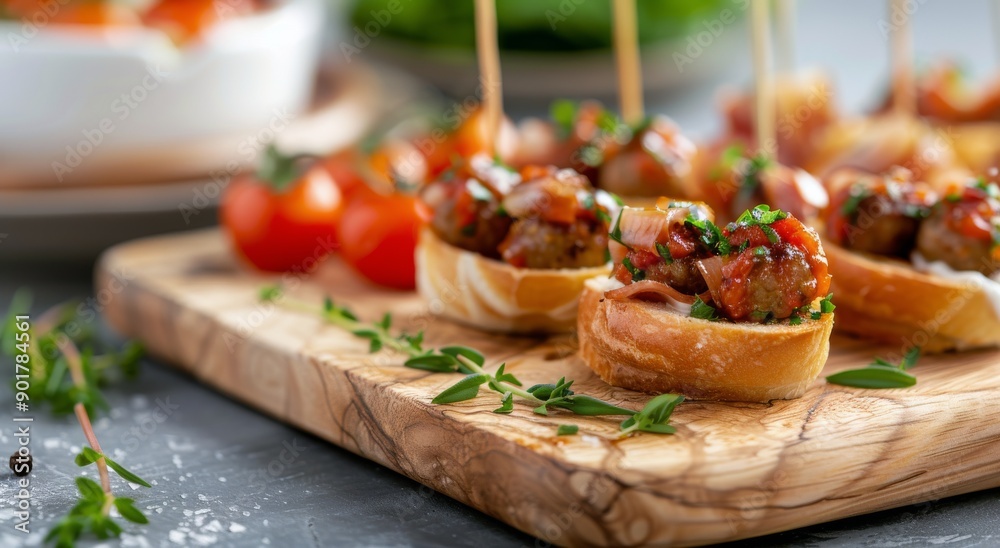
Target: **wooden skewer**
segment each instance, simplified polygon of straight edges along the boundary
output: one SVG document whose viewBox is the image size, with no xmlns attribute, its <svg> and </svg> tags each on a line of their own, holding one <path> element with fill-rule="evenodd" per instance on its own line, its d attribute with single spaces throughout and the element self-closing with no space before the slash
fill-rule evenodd
<svg viewBox="0 0 1000 548">
<path fill-rule="evenodd" d="M 755 79 L 755 132 L 758 154 L 772 159 L 777 154 L 775 137 L 776 111 L 771 54 L 769 8 L 769 0 L 751 0 L 752 18 L 751 24 L 753 63 Z"/>
<path fill-rule="evenodd" d="M 777 0 L 777 6 L 778 46 L 777 50 L 778 66 L 779 71 L 786 74 L 791 74 L 795 69 L 795 30 L 796 8 L 796 0 Z"/>
<path fill-rule="evenodd" d="M 916 111 L 916 95 L 913 64 L 912 26 L 910 22 L 910 16 L 906 15 L 892 34 L 891 49 L 892 53 L 893 103 L 895 111 L 915 115 Z M 906 14 L 906 0 L 890 0 L 888 17 L 892 22 L 894 13 Z"/>
<path fill-rule="evenodd" d="M 644 118 L 643 93 L 640 59 L 638 45 L 637 20 L 635 0 L 613 0 L 614 44 L 618 77 L 620 106 L 623 119 L 626 123 L 634 125 L 640 123 Z"/>
<path fill-rule="evenodd" d="M 991 3 L 992 26 L 993 36 L 994 34 L 996 62 L 1000 65 L 1000 0 L 993 0 Z"/>
<path fill-rule="evenodd" d="M 496 8 L 495 0 L 476 0 L 475 7 L 475 22 L 478 62 L 483 88 L 483 103 L 487 117 L 488 144 L 490 149 L 495 153 L 503 112 L 502 80 L 500 66 L 500 57 L 497 37 Z"/>
</svg>

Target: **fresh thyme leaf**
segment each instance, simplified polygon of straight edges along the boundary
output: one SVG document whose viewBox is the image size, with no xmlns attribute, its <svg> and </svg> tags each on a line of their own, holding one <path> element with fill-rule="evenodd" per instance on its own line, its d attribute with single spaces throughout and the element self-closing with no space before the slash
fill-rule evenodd
<svg viewBox="0 0 1000 548">
<path fill-rule="evenodd" d="M 149 488 L 153 487 L 150 484 L 112 459 L 104 455 L 105 461 L 109 468 L 113 470 L 122 478 L 131 483 L 137 484 Z"/>
<path fill-rule="evenodd" d="M 673 258 L 670 251 L 669 247 L 658 242 L 656 242 L 655 247 L 658 253 L 663 260 L 665 264 L 669 265 L 673 263 Z"/>
<path fill-rule="evenodd" d="M 643 409 L 621 423 L 622 434 L 626 434 L 635 431 L 639 431 L 663 434 L 672 434 L 676 432 L 675 428 L 668 424 L 675 407 L 684 401 L 684 396 L 671 394 L 662 394 L 649 401 Z"/>
<path fill-rule="evenodd" d="M 719 319 L 715 308 L 702 301 L 700 297 L 696 297 L 695 301 L 691 307 L 691 317 L 710 321 Z"/>
<path fill-rule="evenodd" d="M 78 467 L 83 467 L 92 464 L 101 458 L 101 454 L 89 447 L 83 447 L 80 453 L 76 456 L 74 461 Z"/>
<path fill-rule="evenodd" d="M 860 388 L 884 389 L 891 388 L 903 388 L 915 385 L 917 381 L 915 377 L 895 367 L 888 367 L 881 365 L 871 365 L 867 367 L 843 371 L 826 377 L 827 382 L 834 384 Z"/>
<path fill-rule="evenodd" d="M 279 285 L 264 286 L 259 292 L 259 299 L 263 302 L 268 302 L 273 301 L 278 298 L 281 294 L 281 289 Z"/>
<path fill-rule="evenodd" d="M 905 371 L 914 366 L 919 358 L 921 350 L 919 347 L 912 347 L 902 359 L 899 365 L 892 364 L 886 360 L 877 357 L 868 367 L 843 371 L 827 377 L 827 381 L 833 384 L 862 388 L 882 389 L 887 388 L 903 388 L 915 385 L 918 379 Z"/>
<path fill-rule="evenodd" d="M 102 503 L 105 495 L 99 484 L 90 479 L 82 476 L 76 478 L 75 482 L 81 495 L 85 499 L 91 499 Z"/>
<path fill-rule="evenodd" d="M 113 503 L 123 518 L 134 523 L 141 524 L 149 524 L 148 520 L 142 512 L 135 508 L 133 500 L 128 498 L 116 497 Z"/>
<path fill-rule="evenodd" d="M 440 349 L 440 353 L 456 358 L 456 363 L 458 357 L 462 356 L 481 367 L 485 364 L 485 356 L 479 352 L 471 348 L 462 346 L 448 346 Z"/>
<path fill-rule="evenodd" d="M 578 425 L 572 425 L 562 424 L 558 426 L 556 434 L 557 436 L 561 436 L 574 435 L 578 433 L 579 429 Z"/>
<path fill-rule="evenodd" d="M 427 354 L 429 355 L 416 356 L 407 360 L 404 364 L 407 367 L 435 372 L 457 372 L 458 361 L 453 356 L 447 355 L 443 355 Z"/>
<path fill-rule="evenodd" d="M 454 403 L 469 400 L 475 398 L 479 392 L 479 387 L 490 379 L 490 375 L 473 373 L 467 376 L 442 392 L 432 399 L 431 403 L 436 404 L 443 404 Z"/>
<path fill-rule="evenodd" d="M 803 321 L 802 317 L 797 315 L 794 315 L 789 318 L 789 325 L 794 326 L 801 325 Z"/>
<path fill-rule="evenodd" d="M 516 386 L 522 386 L 522 384 L 514 375 L 509 373 L 505 373 L 505 363 L 502 363 L 499 367 L 497 371 L 494 375 L 495 380 L 498 382 L 506 382 L 512 384 Z"/>
<path fill-rule="evenodd" d="M 513 410 L 513 393 L 508 391 L 503 393 L 501 400 L 501 407 L 493 410 L 494 413 L 501 414 L 510 414 Z"/>
<path fill-rule="evenodd" d="M 899 368 L 903 370 L 907 370 L 913 367 L 917 362 L 921 354 L 921 348 L 915 346 L 908 351 L 903 358 L 899 366 Z"/>
<path fill-rule="evenodd" d="M 578 415 L 589 416 L 612 415 L 629 415 L 635 412 L 632 410 L 616 406 L 593 397 L 585 395 L 573 395 L 564 397 L 549 405 L 569 410 Z"/>
</svg>

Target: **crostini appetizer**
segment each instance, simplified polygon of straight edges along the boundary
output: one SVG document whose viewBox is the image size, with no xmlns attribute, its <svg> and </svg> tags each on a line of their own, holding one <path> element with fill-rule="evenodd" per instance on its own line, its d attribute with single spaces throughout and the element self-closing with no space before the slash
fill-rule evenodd
<svg viewBox="0 0 1000 548">
<path fill-rule="evenodd" d="M 838 325 L 844 330 L 890 343 L 922 347 L 926 352 L 1000 346 L 1000 187 L 981 178 L 952 186 L 938 193 L 928 184 L 915 180 L 909 171 L 899 167 L 881 176 L 854 170 L 840 170 L 827 181 L 833 198 L 826 214 L 826 240 L 841 319 Z"/>
<path fill-rule="evenodd" d="M 571 331 L 575 325 L 578 300 L 585 280 L 609 273 L 607 245 L 610 221 L 620 208 L 614 196 L 593 188 L 587 178 L 572 170 L 547 167 L 528 166 L 516 172 L 492 162 L 487 156 L 474 157 L 467 168 L 457 169 L 422 189 L 421 196 L 429 225 L 422 231 L 417 249 L 417 288 L 435 311 L 451 319 L 489 331 L 516 333 L 555 333 Z"/>
<path fill-rule="evenodd" d="M 828 294 L 831 278 L 818 234 L 791 215 L 762 205 L 748 211 L 723 229 L 713 223 L 714 213 L 704 204 L 661 199 L 654 208 L 624 208 L 611 231 L 610 250 L 614 265 L 611 278 L 588 280 L 581 299 L 578 329 L 581 357 L 608 384 L 651 393 L 677 392 L 692 398 L 743 401 L 763 401 L 800 397 L 819 374 L 828 355 L 834 308 Z"/>
</svg>

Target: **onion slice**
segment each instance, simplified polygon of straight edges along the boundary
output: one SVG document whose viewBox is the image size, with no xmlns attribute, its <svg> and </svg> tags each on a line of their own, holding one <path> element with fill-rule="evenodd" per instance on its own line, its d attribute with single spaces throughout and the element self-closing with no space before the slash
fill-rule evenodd
<svg viewBox="0 0 1000 548">
<path fill-rule="evenodd" d="M 697 297 L 684 294 L 665 284 L 649 280 L 644 280 L 626 285 L 622 287 L 605 292 L 605 298 L 613 300 L 620 300 L 637 299 L 647 301 L 665 303 L 680 314 L 689 315 L 691 310 L 691 306 L 695 301 Z"/>
<path fill-rule="evenodd" d="M 713 301 L 717 303 L 721 302 L 721 287 L 723 279 L 723 274 L 722 269 L 723 265 L 722 258 L 718 256 L 712 256 L 708 258 L 698 260 L 696 264 L 706 283 Z"/>
</svg>

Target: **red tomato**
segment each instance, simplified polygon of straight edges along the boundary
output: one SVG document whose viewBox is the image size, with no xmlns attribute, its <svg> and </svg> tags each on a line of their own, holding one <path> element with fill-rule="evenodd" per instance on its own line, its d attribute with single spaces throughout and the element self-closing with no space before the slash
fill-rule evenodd
<svg viewBox="0 0 1000 548">
<path fill-rule="evenodd" d="M 358 151 L 352 147 L 337 152 L 322 159 L 320 163 L 340 189 L 345 201 L 349 201 L 354 192 L 366 185 L 363 178 L 359 173 L 360 160 Z"/>
<path fill-rule="evenodd" d="M 318 164 L 314 164 L 283 188 L 269 179 L 258 174 L 246 174 L 233 181 L 224 194 L 220 208 L 220 221 L 239 254 L 257 268 L 267 271 L 307 272 L 313 270 L 317 262 L 338 247 L 336 225 L 343 209 L 343 198 L 340 190 L 326 171 Z"/>
<path fill-rule="evenodd" d="M 342 243 L 341 255 L 352 268 L 374 283 L 391 288 L 408 290 L 415 288 L 415 263 L 414 259 L 417 237 L 421 222 L 418 212 L 418 200 L 413 196 L 397 193 L 386 196 L 367 190 L 355 194 L 343 212 L 338 228 Z"/>
</svg>

